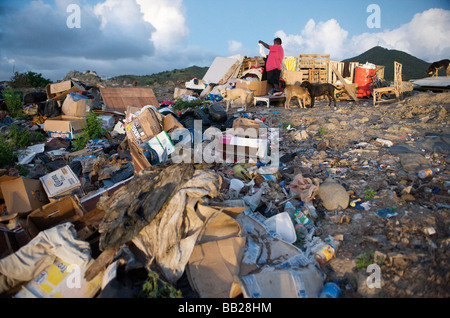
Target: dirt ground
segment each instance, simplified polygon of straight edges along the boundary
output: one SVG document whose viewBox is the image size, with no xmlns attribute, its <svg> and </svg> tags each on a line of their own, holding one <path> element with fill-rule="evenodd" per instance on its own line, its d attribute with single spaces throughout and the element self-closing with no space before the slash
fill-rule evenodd
<svg viewBox="0 0 450 318">
<path fill-rule="evenodd" d="M 291 101 L 291 110 L 286 110 L 282 104 L 267 106 L 248 107 L 246 113 L 251 119 L 263 119 L 267 127 L 280 128 L 280 155 L 295 154 L 292 159 L 284 163 L 280 170 L 284 180 L 289 184 L 298 172 L 320 184 L 329 176 L 347 189 L 351 201 L 361 200 L 354 207 L 350 206 L 342 211 L 327 211 L 317 197 L 313 202 L 319 216 L 313 220 L 322 239 L 330 235 L 338 239 L 340 244 L 335 257 L 320 267 L 329 281 L 334 280 L 340 285 L 343 298 L 450 298 L 450 176 L 447 166 L 450 162 L 450 131 L 449 126 L 450 92 L 438 93 L 413 91 L 399 101 L 384 103 L 374 107 L 370 99 L 363 99 L 356 103 L 352 101 L 337 101 L 337 111 L 328 106 L 328 101 L 317 101 L 314 108 L 299 109 L 295 100 Z M 156 84 L 151 86 L 159 102 L 173 99 L 174 83 L 167 85 Z M 374 258 L 379 266 L 381 281 L 381 287 L 369 288 L 367 283 L 373 273 L 366 270 Z M 423 180 L 417 176 L 417 171 L 429 167 L 440 169 L 430 178 Z M 394 212 L 393 216 L 386 218 L 376 214 L 384 209 Z M 229 115 L 237 114 L 238 108 L 231 108 Z"/>
<path fill-rule="evenodd" d="M 288 171 L 283 175 L 288 179 L 300 172 L 306 177 L 321 182 L 330 176 L 346 188 L 352 202 L 359 199 L 365 208 L 350 206 L 343 211 L 327 211 L 317 198 L 314 202 L 319 216 L 314 222 L 324 238 L 330 235 L 340 239 L 340 245 L 335 257 L 321 267 L 328 279 L 337 281 L 342 291 L 341 298 L 445 298 L 450 296 L 449 249 L 450 245 L 449 180 L 447 165 L 450 161 L 450 140 L 449 121 L 450 93 L 414 92 L 409 92 L 402 100 L 373 106 L 372 100 L 363 99 L 356 103 L 352 101 L 338 101 L 336 111 L 329 107 L 327 101 L 318 101 L 314 108 L 300 109 L 293 99 L 291 110 L 286 110 L 282 104 L 272 105 L 268 109 L 264 104 L 248 108 L 246 113 L 253 119 L 265 118 L 266 126 L 281 128 L 280 154 L 297 153 L 296 158 L 284 164 L 281 170 Z M 373 277 L 367 266 L 375 259 L 379 265 L 381 284 L 379 288 L 369 288 L 367 282 Z M 441 169 L 431 179 L 423 180 L 418 178 L 417 172 L 427 166 Z M 159 86 L 153 88 L 159 100 L 168 100 L 173 91 L 173 87 Z M 393 211 L 395 215 L 385 219 L 375 213 L 383 209 Z M 230 114 L 237 112 L 235 107 Z"/>
</svg>

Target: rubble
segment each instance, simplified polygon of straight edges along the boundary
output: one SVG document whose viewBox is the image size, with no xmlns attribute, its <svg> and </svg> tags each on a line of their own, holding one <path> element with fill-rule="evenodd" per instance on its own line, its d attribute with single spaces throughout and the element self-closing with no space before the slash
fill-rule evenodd
<svg viewBox="0 0 450 318">
<path fill-rule="evenodd" d="M 19 120 L 5 113 L 0 116 L 0 130 L 5 141 L 12 142 L 9 129 L 14 125 L 37 132 L 44 132 L 47 139 L 24 146 L 20 155 L 0 170 L 1 229 L 0 286 L 4 297 L 27 298 L 53 297 L 90 298 L 167 296 L 193 298 L 295 298 L 336 297 L 344 298 L 401 297 L 448 297 L 449 202 L 450 184 L 447 168 L 450 158 L 448 123 L 449 93 L 412 92 L 403 100 L 374 107 L 368 100 L 340 99 L 337 110 L 329 109 L 327 101 L 318 100 L 313 108 L 284 108 L 284 101 L 250 105 L 245 109 L 233 104 L 226 112 L 226 101 L 217 98 L 216 85 L 243 84 L 240 75 L 245 73 L 247 87 L 255 85 L 255 91 L 263 90 L 258 69 L 259 59 L 238 58 L 216 59 L 206 79 L 217 79 L 218 83 L 194 80 L 186 83 L 186 89 L 171 84 L 165 87 L 99 89 L 94 95 L 91 86 L 100 87 L 107 84 L 94 73 L 71 73 L 56 87 L 46 87 L 48 100 L 39 102 L 35 113 Z M 82 289 L 65 288 L 73 265 L 81 268 Z M 368 267 L 373 264 L 381 268 L 379 287 L 370 286 Z M 52 288 L 42 287 L 53 277 L 54 267 L 64 269 L 64 276 Z M 74 150 L 81 137 L 87 138 L 81 149 Z M 148 288 L 163 285 L 166 291 L 159 293 Z M 88 118 L 95 114 L 97 126 Z M 190 107 L 177 109 L 181 102 Z M 153 278 L 160 283 L 147 283 Z"/>
</svg>

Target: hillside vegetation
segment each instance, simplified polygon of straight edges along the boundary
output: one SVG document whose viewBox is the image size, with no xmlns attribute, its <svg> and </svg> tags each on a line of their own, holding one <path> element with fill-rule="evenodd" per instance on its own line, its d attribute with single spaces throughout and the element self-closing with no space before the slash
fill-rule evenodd
<svg viewBox="0 0 450 318">
<path fill-rule="evenodd" d="M 357 56 L 343 60 L 343 62 L 357 62 L 364 63 L 369 62 L 378 65 L 385 65 L 385 79 L 392 82 L 394 78 L 394 62 L 396 61 L 402 64 L 403 66 L 402 72 L 403 80 L 419 79 L 429 76 L 425 73 L 431 63 L 422 60 L 402 51 L 389 49 L 377 46 Z"/>
<path fill-rule="evenodd" d="M 137 80 L 138 86 L 153 85 L 154 83 L 158 83 L 162 84 L 168 81 L 178 82 L 179 81 L 188 81 L 194 78 L 198 78 L 201 79 L 206 73 L 209 67 L 204 67 L 192 66 L 187 68 L 181 69 L 176 69 L 169 71 L 165 71 L 157 73 L 150 75 L 139 76 L 135 75 L 123 75 L 112 78 L 115 82 L 121 82 L 125 81 L 130 84 L 135 80 Z"/>
</svg>

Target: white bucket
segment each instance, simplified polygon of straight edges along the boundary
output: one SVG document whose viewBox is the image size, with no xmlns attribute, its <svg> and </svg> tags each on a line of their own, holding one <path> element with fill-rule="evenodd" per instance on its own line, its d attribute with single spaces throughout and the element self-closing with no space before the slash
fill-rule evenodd
<svg viewBox="0 0 450 318">
<path fill-rule="evenodd" d="M 241 180 L 237 179 L 233 179 L 230 181 L 229 192 L 231 198 L 236 198 L 238 197 L 240 192 L 245 185 Z"/>
<path fill-rule="evenodd" d="M 289 243 L 294 243 L 297 239 L 295 229 L 290 216 L 287 212 L 283 212 L 275 215 L 271 217 L 265 221 L 265 225 L 270 229 L 268 230 L 274 231 L 280 235 L 281 239 Z"/>
</svg>

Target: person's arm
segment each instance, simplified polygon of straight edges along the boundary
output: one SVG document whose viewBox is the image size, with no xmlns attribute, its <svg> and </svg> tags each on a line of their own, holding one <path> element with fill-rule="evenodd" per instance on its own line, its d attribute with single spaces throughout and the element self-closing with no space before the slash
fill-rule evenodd
<svg viewBox="0 0 450 318">
<path fill-rule="evenodd" d="M 266 49 L 270 49 L 269 45 L 262 41 L 259 41 L 259 44 L 262 44 Z"/>
</svg>

